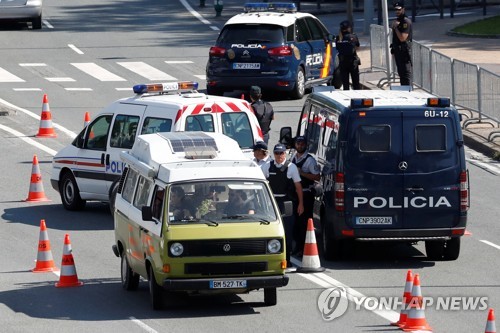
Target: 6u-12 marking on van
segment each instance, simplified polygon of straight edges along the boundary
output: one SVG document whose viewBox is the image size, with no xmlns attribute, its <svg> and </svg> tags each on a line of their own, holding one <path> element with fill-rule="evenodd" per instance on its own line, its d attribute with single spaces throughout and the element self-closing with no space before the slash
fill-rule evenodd
<svg viewBox="0 0 500 333">
<path fill-rule="evenodd" d="M 447 117 L 449 116 L 449 112 L 445 110 L 435 111 L 437 110 L 428 110 L 424 111 L 424 116 L 427 117 Z"/>
</svg>

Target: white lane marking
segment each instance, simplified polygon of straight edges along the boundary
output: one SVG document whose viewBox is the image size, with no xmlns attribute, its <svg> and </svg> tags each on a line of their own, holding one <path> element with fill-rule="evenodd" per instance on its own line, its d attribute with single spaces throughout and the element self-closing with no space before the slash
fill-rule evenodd
<svg viewBox="0 0 500 333">
<path fill-rule="evenodd" d="M 114 88 L 118 91 L 129 91 L 129 92 L 134 90 L 131 88 Z"/>
<path fill-rule="evenodd" d="M 33 91 L 42 91 L 41 88 L 13 88 L 14 91 L 22 92 Z"/>
<path fill-rule="evenodd" d="M 500 175 L 500 166 L 495 164 L 496 165 L 494 165 L 473 159 L 466 159 L 467 162 L 477 166 L 483 169 L 497 175 Z"/>
<path fill-rule="evenodd" d="M 42 20 L 42 21 L 47 28 L 51 29 L 55 28 L 46 20 Z"/>
<path fill-rule="evenodd" d="M 214 26 L 210 26 L 211 29 L 215 31 L 219 31 L 220 29 L 218 27 Z"/>
<path fill-rule="evenodd" d="M 141 321 L 132 316 L 128 318 L 130 319 L 130 320 L 139 326 L 147 332 L 152 333 L 157 333 L 157 331 L 152 328 Z"/>
<path fill-rule="evenodd" d="M 165 63 L 170 64 L 192 64 L 193 62 L 194 61 L 185 60 L 181 60 L 177 61 L 173 60 L 168 60 L 166 61 L 165 62 Z"/>
<path fill-rule="evenodd" d="M 116 81 L 125 81 L 127 80 L 117 75 L 94 63 L 70 63 L 74 66 L 89 75 L 103 82 Z"/>
<path fill-rule="evenodd" d="M 44 63 L 20 63 L 18 64 L 22 67 L 41 67 L 48 66 Z"/>
<path fill-rule="evenodd" d="M 479 240 L 482 242 L 495 248 L 500 250 L 500 246 L 486 240 Z"/>
<path fill-rule="evenodd" d="M 204 74 L 202 75 L 193 75 L 196 77 L 202 80 L 206 80 L 206 75 Z"/>
<path fill-rule="evenodd" d="M 93 91 L 93 89 L 91 88 L 63 88 L 67 91 Z"/>
<path fill-rule="evenodd" d="M 212 24 L 209 21 L 204 18 L 196 11 L 192 8 L 186 0 L 179 0 L 184 7 L 195 17 L 203 23 L 208 25 Z"/>
<path fill-rule="evenodd" d="M 0 82 L 24 82 L 26 81 L 22 79 L 11 73 L 0 67 Z"/>
<path fill-rule="evenodd" d="M 21 108 L 10 103 L 0 98 L 0 104 L 3 104 L 18 111 L 22 112 L 35 119 L 40 120 L 40 116 L 28 110 Z M 72 138 L 75 138 L 77 134 L 71 131 L 60 125 L 53 122 L 53 126 L 61 131 L 65 133 Z"/>
<path fill-rule="evenodd" d="M 75 80 L 69 77 L 46 77 L 45 79 L 51 82 L 75 82 Z"/>
<path fill-rule="evenodd" d="M 78 54 L 84 55 L 83 54 L 85 53 L 79 49 L 74 45 L 72 44 L 68 44 L 69 49 L 70 48 Z"/>
<path fill-rule="evenodd" d="M 28 137 L 24 134 L 8 127 L 1 124 L 0 125 L 0 129 L 10 133 L 15 136 L 29 144 L 34 146 L 40 149 L 53 156 L 57 153 L 56 151 L 44 145 L 43 145 Z"/>
<path fill-rule="evenodd" d="M 143 62 L 118 62 L 119 65 L 131 71 L 152 81 L 159 80 L 169 80 L 174 81 L 178 79 L 169 75 Z"/>
</svg>

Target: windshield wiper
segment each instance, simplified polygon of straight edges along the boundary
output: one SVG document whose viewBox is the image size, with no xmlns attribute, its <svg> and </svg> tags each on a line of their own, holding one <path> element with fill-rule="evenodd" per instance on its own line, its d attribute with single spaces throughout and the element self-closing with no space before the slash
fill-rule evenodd
<svg viewBox="0 0 500 333">
<path fill-rule="evenodd" d="M 211 220 L 203 220 L 207 222 L 205 223 L 210 226 L 215 226 L 216 228 L 219 224 L 218 222 Z"/>
</svg>

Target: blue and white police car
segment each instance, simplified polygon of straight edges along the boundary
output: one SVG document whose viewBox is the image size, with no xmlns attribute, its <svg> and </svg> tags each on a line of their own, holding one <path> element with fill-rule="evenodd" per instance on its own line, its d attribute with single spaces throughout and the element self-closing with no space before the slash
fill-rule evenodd
<svg viewBox="0 0 500 333">
<path fill-rule="evenodd" d="M 310 14 L 297 12 L 295 3 L 246 3 L 244 12 L 235 16 L 228 20 L 220 33 L 215 46 L 210 48 L 208 61 L 206 70 L 208 94 L 221 94 L 225 91 L 241 89 L 246 90 L 253 85 L 259 85 L 264 91 L 271 90 L 288 92 L 292 98 L 301 99 L 308 88 L 323 84 L 333 84 L 336 51 L 333 36 L 319 19 Z"/>
</svg>

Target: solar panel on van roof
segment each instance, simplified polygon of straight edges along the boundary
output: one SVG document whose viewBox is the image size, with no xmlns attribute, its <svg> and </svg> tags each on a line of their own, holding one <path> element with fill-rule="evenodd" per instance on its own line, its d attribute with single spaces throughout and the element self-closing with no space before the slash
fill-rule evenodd
<svg viewBox="0 0 500 333">
<path fill-rule="evenodd" d="M 195 133 L 190 133 L 188 132 L 184 133 L 176 132 L 174 137 L 167 132 L 161 135 L 170 142 L 174 152 L 180 152 L 193 151 L 195 147 L 199 149 L 196 150 L 203 150 L 201 148 L 205 148 L 209 147 L 216 151 L 218 151 L 217 145 L 214 139 L 206 134 L 201 132 Z"/>
</svg>

